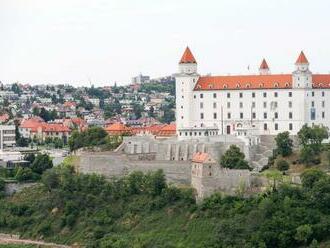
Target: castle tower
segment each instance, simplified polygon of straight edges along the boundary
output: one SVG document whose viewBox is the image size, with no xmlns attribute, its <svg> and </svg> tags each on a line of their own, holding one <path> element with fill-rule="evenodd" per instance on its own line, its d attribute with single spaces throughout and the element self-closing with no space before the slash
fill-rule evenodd
<svg viewBox="0 0 330 248">
<path fill-rule="evenodd" d="M 193 90 L 197 81 L 199 77 L 197 73 L 197 63 L 189 47 L 187 47 L 184 52 L 179 63 L 179 72 L 175 75 L 176 81 L 176 121 L 177 133 L 179 137 L 179 134 L 183 132 L 183 130 L 187 130 L 192 127 L 192 123 L 191 118 L 193 109 L 192 108 L 193 94 Z"/>
<path fill-rule="evenodd" d="M 259 69 L 259 74 L 262 75 L 268 75 L 270 74 L 270 70 L 268 65 L 265 59 L 263 59 Z"/>
<path fill-rule="evenodd" d="M 303 51 L 302 50 L 295 64 L 296 69 L 293 73 L 293 83 L 292 87 L 295 88 L 303 88 L 308 89 L 312 88 L 312 74 L 309 70 L 309 63 Z"/>
</svg>

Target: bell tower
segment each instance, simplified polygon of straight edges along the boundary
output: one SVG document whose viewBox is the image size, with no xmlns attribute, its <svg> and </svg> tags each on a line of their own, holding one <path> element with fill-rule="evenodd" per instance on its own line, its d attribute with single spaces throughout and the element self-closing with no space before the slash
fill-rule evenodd
<svg viewBox="0 0 330 248">
<path fill-rule="evenodd" d="M 312 74 L 310 70 L 309 69 L 309 63 L 303 51 L 302 50 L 295 64 L 296 69 L 293 73 L 293 88 L 304 88 L 309 89 L 307 88 L 312 88 Z"/>
<path fill-rule="evenodd" d="M 270 74 L 270 70 L 268 65 L 265 59 L 263 59 L 259 69 L 259 74 L 262 75 L 268 75 Z"/>
</svg>

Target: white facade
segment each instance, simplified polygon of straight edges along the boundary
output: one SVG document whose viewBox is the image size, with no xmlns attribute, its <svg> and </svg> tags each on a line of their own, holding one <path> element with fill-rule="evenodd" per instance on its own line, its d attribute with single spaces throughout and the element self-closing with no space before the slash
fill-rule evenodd
<svg viewBox="0 0 330 248">
<path fill-rule="evenodd" d="M 176 75 L 176 106 L 177 136 L 182 139 L 229 134 L 234 134 L 237 129 L 250 129 L 257 130 L 257 135 L 274 135 L 287 130 L 294 136 L 306 122 L 308 125 L 319 124 L 330 127 L 330 113 L 326 111 L 330 106 L 330 75 L 313 75 L 309 70 L 309 64 L 302 52 L 296 63 L 296 69 L 292 74 L 280 75 L 271 75 L 269 71 L 260 71 L 260 75 L 234 76 L 212 77 L 202 77 L 197 74 L 197 62 L 179 62 L 179 71 Z M 220 80 L 229 82 L 220 84 Z M 298 60 L 303 54 L 303 61 Z M 235 83 L 236 77 L 239 82 Z M 281 80 L 281 84 L 276 82 Z"/>
<path fill-rule="evenodd" d="M 0 150 L 2 150 L 10 147 L 14 147 L 16 144 L 15 126 L 13 125 L 0 125 Z"/>
</svg>

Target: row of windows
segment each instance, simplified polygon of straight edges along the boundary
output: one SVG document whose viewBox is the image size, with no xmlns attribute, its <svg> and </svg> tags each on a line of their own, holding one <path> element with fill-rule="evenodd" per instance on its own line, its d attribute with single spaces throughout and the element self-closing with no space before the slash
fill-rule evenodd
<svg viewBox="0 0 330 248">
<path fill-rule="evenodd" d="M 251 93 L 252 98 L 255 98 L 256 97 L 256 93 L 254 92 Z M 239 98 L 243 98 L 243 92 L 239 92 Z M 263 92 L 263 97 L 267 98 L 267 92 Z M 231 97 L 231 93 L 228 92 L 227 94 L 227 98 L 230 98 Z M 200 98 L 202 99 L 204 98 L 204 94 L 202 93 L 200 93 Z M 291 97 L 293 96 L 292 92 L 288 92 L 288 96 Z M 278 92 L 274 92 L 274 97 L 278 97 Z M 213 93 L 213 98 L 217 98 L 217 93 Z M 315 92 L 311 92 L 313 98 L 315 96 Z M 322 92 L 322 97 L 326 96 L 325 95 L 325 92 Z M 194 95 L 194 98 L 196 98 L 196 95 Z"/>
<path fill-rule="evenodd" d="M 291 119 L 293 119 L 293 113 L 291 112 L 288 113 L 288 118 Z M 278 119 L 279 117 L 278 113 L 276 111 L 274 114 L 274 119 Z M 266 119 L 268 118 L 268 116 L 267 112 L 264 112 L 263 114 L 263 118 Z M 244 118 L 244 113 L 240 112 L 239 115 L 241 120 L 242 119 Z M 256 119 L 256 113 L 254 112 L 252 112 L 252 119 Z M 227 119 L 231 119 L 231 114 L 229 111 L 227 114 Z M 204 113 L 200 113 L 200 119 L 204 119 Z M 217 113 L 213 113 L 213 119 L 217 119 Z M 322 119 L 326 118 L 325 117 L 325 112 L 322 112 Z M 315 116 L 314 118 L 311 119 L 315 119 Z M 183 120 L 183 115 L 182 118 Z"/>
<path fill-rule="evenodd" d="M 278 106 L 278 102 L 271 102 L 271 107 L 273 108 L 277 108 Z M 239 102 L 239 107 L 242 108 L 244 107 L 243 102 Z M 251 107 L 254 108 L 256 107 L 256 102 L 252 102 Z M 288 107 L 291 108 L 292 108 L 292 103 L 290 100 L 288 103 Z M 203 109 L 204 107 L 204 103 L 202 102 L 200 102 L 200 108 Z M 231 102 L 227 102 L 227 108 L 230 108 L 231 106 Z M 267 108 L 267 102 L 263 102 L 263 107 L 266 108 Z M 215 101 L 213 104 L 213 108 L 217 108 L 217 104 Z M 321 104 L 324 109 L 325 106 L 325 101 L 322 101 Z M 311 103 L 312 108 L 313 107 L 315 107 L 315 104 L 313 100 Z M 183 108 L 183 106 L 180 107 Z"/>
</svg>

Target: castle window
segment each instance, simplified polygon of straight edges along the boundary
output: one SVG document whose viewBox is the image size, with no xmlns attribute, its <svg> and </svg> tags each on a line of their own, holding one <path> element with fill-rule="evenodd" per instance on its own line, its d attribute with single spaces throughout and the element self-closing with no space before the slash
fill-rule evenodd
<svg viewBox="0 0 330 248">
<path fill-rule="evenodd" d="M 276 92 L 274 92 L 274 97 L 278 97 L 278 93 Z"/>
<path fill-rule="evenodd" d="M 313 108 L 315 104 L 314 105 L 314 101 L 313 102 L 312 100 L 311 105 Z"/>
<path fill-rule="evenodd" d="M 267 119 L 267 114 L 268 113 L 264 112 L 264 119 Z"/>
<path fill-rule="evenodd" d="M 254 102 L 252 102 L 252 108 L 255 108 L 256 107 L 256 103 Z"/>
<path fill-rule="evenodd" d="M 278 123 L 275 123 L 275 130 L 278 130 Z"/>
<path fill-rule="evenodd" d="M 204 114 L 202 113 L 200 113 L 200 118 L 203 119 L 204 119 Z"/>
<path fill-rule="evenodd" d="M 278 113 L 276 111 L 274 114 L 274 118 L 277 119 L 278 119 Z"/>
<path fill-rule="evenodd" d="M 200 135 L 198 136 L 201 136 L 201 132 L 197 133 Z"/>
<path fill-rule="evenodd" d="M 181 119 L 184 119 L 184 116 L 181 116 Z"/>
<path fill-rule="evenodd" d="M 182 132 L 179 132 L 179 136 L 183 135 L 182 134 Z"/>
<path fill-rule="evenodd" d="M 325 101 L 322 101 L 322 106 L 324 109 L 325 105 Z"/>
<path fill-rule="evenodd" d="M 288 92 L 288 96 L 291 97 L 292 97 L 292 92 Z"/>
<path fill-rule="evenodd" d="M 203 94 L 201 92 L 200 96 L 201 100 L 203 98 Z"/>
<path fill-rule="evenodd" d="M 243 102 L 240 102 L 239 104 L 240 108 L 243 108 Z"/>
<path fill-rule="evenodd" d="M 196 95 L 194 95 L 194 99 L 196 99 Z"/>
<path fill-rule="evenodd" d="M 293 130 L 293 124 L 291 123 L 289 123 L 289 130 Z"/>
<path fill-rule="evenodd" d="M 231 104 L 230 106 L 230 102 L 227 102 L 227 108 L 230 108 Z"/>
<path fill-rule="evenodd" d="M 243 113 L 241 111 L 240 115 L 240 119 L 243 119 Z"/>
<path fill-rule="evenodd" d="M 312 97 L 314 97 L 314 92 L 312 92 Z"/>
<path fill-rule="evenodd" d="M 214 119 L 217 119 L 217 113 L 214 113 L 213 116 Z"/>
<path fill-rule="evenodd" d="M 252 98 L 255 98 L 256 94 L 255 96 L 255 92 L 252 92 Z"/>
<path fill-rule="evenodd" d="M 256 113 L 254 111 L 252 114 L 252 119 L 256 119 Z"/>
<path fill-rule="evenodd" d="M 263 102 L 263 107 L 266 108 L 267 108 L 267 102 Z"/>
<path fill-rule="evenodd" d="M 227 93 L 227 98 L 230 98 L 230 93 Z"/>
<path fill-rule="evenodd" d="M 217 103 L 215 101 L 213 104 L 213 108 L 217 108 Z"/>
<path fill-rule="evenodd" d="M 292 102 L 290 100 L 288 103 L 288 107 L 291 108 L 292 108 Z"/>
<path fill-rule="evenodd" d="M 212 173 L 210 171 L 209 176 L 212 176 Z"/>
<path fill-rule="evenodd" d="M 203 102 L 200 102 L 200 108 L 203 109 Z"/>
<path fill-rule="evenodd" d="M 267 128 L 267 123 L 264 123 L 264 129 L 265 131 L 269 128 Z"/>
<path fill-rule="evenodd" d="M 267 97 L 267 93 L 265 92 L 263 92 L 263 97 Z"/>
<path fill-rule="evenodd" d="M 240 88 L 240 84 L 236 84 L 236 88 Z"/>
<path fill-rule="evenodd" d="M 231 113 L 229 111 L 227 114 L 227 119 L 231 119 Z"/>
<path fill-rule="evenodd" d="M 293 116 L 292 112 L 289 112 L 289 119 L 292 119 L 293 117 Z"/>
<path fill-rule="evenodd" d="M 217 94 L 215 93 L 213 93 L 213 98 L 217 98 Z"/>
<path fill-rule="evenodd" d="M 323 91 L 322 93 L 322 97 L 324 97 L 325 96 L 325 92 Z"/>
<path fill-rule="evenodd" d="M 239 94 L 240 99 L 241 98 L 243 97 L 243 93 L 241 91 Z"/>
<path fill-rule="evenodd" d="M 181 109 L 183 109 L 183 106 L 181 106 Z"/>
<path fill-rule="evenodd" d="M 322 112 L 322 117 L 324 120 L 325 116 L 325 112 Z"/>
</svg>

